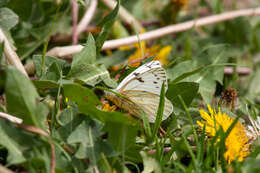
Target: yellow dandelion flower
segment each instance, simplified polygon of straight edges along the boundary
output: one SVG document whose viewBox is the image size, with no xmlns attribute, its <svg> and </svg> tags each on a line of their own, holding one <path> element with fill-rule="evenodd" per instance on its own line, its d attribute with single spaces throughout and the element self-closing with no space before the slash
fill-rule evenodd
<svg viewBox="0 0 260 173">
<path fill-rule="evenodd" d="M 244 160 L 244 158 L 250 154 L 249 148 L 250 146 L 248 143 L 248 139 L 246 135 L 246 130 L 244 126 L 238 121 L 233 128 L 229 134 L 225 141 L 226 152 L 224 154 L 225 159 L 230 163 L 235 160 L 238 159 L 240 162 Z M 205 124 L 206 125 L 205 129 L 206 133 L 210 136 L 215 136 L 217 131 L 221 128 L 225 133 L 231 125 L 235 119 L 235 118 L 230 117 L 225 113 L 221 113 L 221 111 L 219 108 L 218 114 L 214 109 L 213 111 L 209 104 L 208 109 L 210 114 L 201 109 L 200 112 L 201 117 L 205 120 L 199 121 L 197 121 L 197 123 L 200 127 L 202 130 Z"/>
<path fill-rule="evenodd" d="M 164 65 L 165 65 L 169 64 L 169 60 L 168 62 L 167 58 L 172 49 L 173 48 L 169 45 L 167 46 L 166 46 L 161 49 L 160 50 L 155 59 L 153 60 L 160 60 L 160 62 Z"/>
<path fill-rule="evenodd" d="M 145 41 L 141 41 L 141 46 L 140 48 L 140 45 L 136 43 L 134 46 L 136 48 L 137 48 L 136 52 L 129 57 L 128 59 L 128 63 L 129 63 L 135 60 L 143 58 L 142 57 L 142 49 L 143 49 L 144 55 L 146 55 L 146 50 L 147 52 L 146 47 L 146 43 Z M 129 65 L 132 67 L 138 67 L 140 64 L 140 62 L 136 63 L 133 63 Z M 141 47 L 143 48 L 141 49 Z"/>
<path fill-rule="evenodd" d="M 172 48 L 170 45 L 168 45 L 164 47 L 160 48 L 162 47 L 159 45 L 154 45 L 150 47 L 147 47 L 145 42 L 143 41 L 141 42 L 144 55 L 145 57 L 149 57 L 153 56 L 155 57 L 154 60 L 159 60 L 163 65 L 167 65 L 169 62 L 167 59 L 168 56 Z M 140 44 L 135 44 L 135 46 L 137 49 L 135 53 L 131 55 L 128 59 L 129 66 L 134 67 L 138 67 L 140 64 L 140 62 L 135 63 L 129 63 L 135 60 L 141 59 L 142 57 L 142 51 L 139 45 Z M 127 48 L 125 47 L 122 49 L 126 50 Z"/>
<path fill-rule="evenodd" d="M 117 107 L 115 105 L 111 106 L 107 103 L 108 104 L 103 104 L 102 106 L 102 110 L 109 112 L 111 112 L 115 111 Z"/>
</svg>

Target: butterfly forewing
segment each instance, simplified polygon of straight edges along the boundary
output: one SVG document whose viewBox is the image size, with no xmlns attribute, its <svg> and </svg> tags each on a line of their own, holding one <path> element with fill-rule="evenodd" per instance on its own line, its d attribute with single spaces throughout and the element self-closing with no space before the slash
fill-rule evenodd
<svg viewBox="0 0 260 173">
<path fill-rule="evenodd" d="M 129 75 L 121 82 L 117 88 L 117 91 L 120 92 L 127 90 L 134 90 L 147 91 L 156 94 L 160 95 L 161 88 L 163 81 L 165 84 L 165 92 L 167 89 L 167 79 L 165 70 L 161 67 L 161 65 L 159 61 L 153 61 L 151 62 L 143 65 L 137 69 Z"/>
</svg>

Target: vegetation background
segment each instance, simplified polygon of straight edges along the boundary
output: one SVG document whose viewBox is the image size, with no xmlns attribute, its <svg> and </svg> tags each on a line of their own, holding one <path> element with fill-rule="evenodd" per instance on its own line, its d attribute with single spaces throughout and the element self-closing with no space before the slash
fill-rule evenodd
<svg viewBox="0 0 260 173">
<path fill-rule="evenodd" d="M 194 1 L 182 0 L 122 0 L 116 2 L 112 0 L 26 0 L 0 0 L 0 172 L 95 172 L 227 172 L 260 172 L 259 146 L 260 122 L 257 118 L 260 111 L 260 3 L 256 0 L 198 0 Z M 154 58 L 161 61 L 167 73 L 168 79 L 168 89 L 166 93 L 162 91 L 156 122 L 151 125 L 145 118 L 136 119 L 123 110 L 114 106 L 104 98 L 102 91 L 115 88 L 122 79 L 141 64 Z M 199 123 L 210 123 L 205 118 L 207 104 L 213 109 L 212 115 L 218 117 L 218 112 L 228 119 L 211 130 Z M 172 102 L 174 109 L 170 117 L 162 123 L 159 117 L 163 113 L 164 95 Z M 230 157 L 226 157 L 230 150 L 236 146 L 249 149 L 246 151 L 230 152 Z M 238 139 L 246 139 L 246 143 L 240 144 Z M 242 133 L 248 135 L 241 138 Z M 253 126 L 253 133 L 249 130 Z"/>
</svg>

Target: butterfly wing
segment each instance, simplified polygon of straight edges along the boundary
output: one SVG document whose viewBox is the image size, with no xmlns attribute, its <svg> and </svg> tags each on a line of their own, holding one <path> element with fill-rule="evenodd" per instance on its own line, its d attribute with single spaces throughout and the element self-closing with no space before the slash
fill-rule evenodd
<svg viewBox="0 0 260 173">
<path fill-rule="evenodd" d="M 160 99 L 160 95 L 155 94 L 150 92 L 135 90 L 125 90 L 127 91 L 122 91 L 124 92 L 120 93 L 128 98 L 140 107 L 141 107 L 148 117 L 149 121 L 149 122 L 153 123 L 155 122 L 158 108 Z M 165 102 L 163 115 L 162 120 L 164 120 L 168 118 L 172 112 L 173 111 L 173 107 L 171 102 L 166 98 L 165 97 Z"/>
<path fill-rule="evenodd" d="M 119 85 L 116 90 L 120 93 L 120 92 L 128 90 L 134 90 L 145 91 L 160 95 L 161 88 L 163 81 L 165 84 L 165 92 L 167 89 L 167 79 L 165 70 L 162 67 L 160 62 L 158 61 L 152 61 L 150 62 L 145 64 L 140 67 L 128 75 Z"/>
</svg>

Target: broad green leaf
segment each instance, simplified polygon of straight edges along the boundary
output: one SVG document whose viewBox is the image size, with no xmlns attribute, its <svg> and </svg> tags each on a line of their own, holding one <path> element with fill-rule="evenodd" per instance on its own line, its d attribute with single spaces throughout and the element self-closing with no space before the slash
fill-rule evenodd
<svg viewBox="0 0 260 173">
<path fill-rule="evenodd" d="M 64 73 L 69 70 L 68 69 L 70 66 L 70 64 L 66 61 L 53 57 L 49 56 L 45 56 L 45 66 L 46 70 L 44 71 L 48 71 L 48 70 L 53 64 L 55 62 L 58 68 L 61 69 Z M 34 63 L 37 76 L 40 76 L 41 70 L 42 56 L 40 55 L 34 55 L 33 57 L 33 61 Z M 52 68 L 54 68 L 53 66 Z"/>
<path fill-rule="evenodd" d="M 41 89 L 55 88 L 59 88 L 57 87 L 59 86 L 57 82 L 49 80 L 34 80 L 32 81 L 36 88 Z"/>
<path fill-rule="evenodd" d="M 203 68 L 204 67 L 200 67 L 192 71 L 188 72 L 186 72 L 182 74 L 176 78 L 172 81 L 170 82 L 173 83 L 177 83 L 188 77 L 200 72 Z"/>
<path fill-rule="evenodd" d="M 78 109 L 80 113 L 85 113 L 83 114 L 88 115 L 103 122 L 110 122 L 121 123 L 131 125 L 135 125 L 139 128 L 138 124 L 135 119 L 130 116 L 124 115 L 123 113 L 117 112 L 106 112 L 99 109 L 97 107 L 100 103 L 99 99 L 97 97 L 92 90 L 89 89 L 78 84 L 64 84 L 63 87 L 64 92 L 64 96 L 67 97 L 69 101 L 74 102 L 78 105 Z"/>
<path fill-rule="evenodd" d="M 172 81 L 180 81 L 180 78 L 184 82 L 192 82 L 199 83 L 199 92 L 206 103 L 210 103 L 212 99 L 215 92 L 216 86 L 216 81 L 222 84 L 224 75 L 224 65 L 227 61 L 227 56 L 223 53 L 227 45 L 214 45 L 216 46 L 211 46 L 202 51 L 202 53 L 194 57 L 193 60 L 185 61 L 178 64 L 173 68 L 167 70 L 167 74 Z M 187 73 L 187 69 L 189 70 Z"/>
<path fill-rule="evenodd" d="M 73 77 L 75 80 L 76 81 L 83 84 L 87 84 L 91 86 L 94 86 L 102 81 L 108 86 L 112 88 L 114 88 L 118 85 L 117 84 L 114 80 L 110 78 L 110 74 L 109 73 L 105 67 L 104 65 L 88 64 L 84 67 L 86 68 L 73 76 Z"/>
<path fill-rule="evenodd" d="M 23 151 L 16 139 L 18 134 L 13 134 L 13 136 L 9 136 L 11 133 L 12 135 L 13 130 L 10 129 L 11 127 L 8 126 L 10 126 L 5 120 L 1 119 L 0 120 L 0 135 L 1 141 L 0 139 L 0 144 L 8 149 L 8 156 L 7 160 L 8 164 L 18 164 L 26 161 L 26 159 L 23 154 Z M 8 131 L 9 133 L 5 132 Z"/>
<path fill-rule="evenodd" d="M 138 127 L 132 124 L 132 125 L 114 122 L 109 122 L 107 123 L 105 128 L 107 132 L 108 131 L 109 136 L 108 140 L 113 146 L 116 151 L 121 153 L 124 155 L 127 149 L 135 144 L 137 132 L 139 129 Z"/>
<path fill-rule="evenodd" d="M 36 111 L 37 105 L 37 99 L 39 99 L 39 96 L 34 86 L 31 81 L 14 67 L 10 66 L 8 66 L 6 70 L 6 81 L 5 85 L 7 109 L 9 114 L 14 115 L 22 119 L 25 124 L 32 125 L 43 128 L 40 124 L 39 119 L 41 115 Z"/>
<path fill-rule="evenodd" d="M 97 138 L 103 134 L 101 131 L 103 127 L 104 126 L 96 121 L 88 120 L 84 120 L 70 135 L 67 140 L 69 144 L 78 143 L 81 145 L 75 155 L 76 157 L 80 159 L 87 158 L 91 161 L 92 164 L 96 164 L 97 162 L 97 154 L 101 154 L 100 153 L 96 153 L 95 148 Z"/>
<path fill-rule="evenodd" d="M 88 70 L 88 65 L 93 64 L 95 63 L 96 57 L 96 50 L 95 41 L 91 33 L 90 35 L 89 33 L 87 43 L 86 45 L 80 53 L 73 55 L 73 61 L 71 66 L 71 70 L 69 74 L 69 76 L 74 76 L 72 77 L 78 76 L 84 71 Z"/>
<path fill-rule="evenodd" d="M 79 107 L 79 111 L 81 105 L 87 106 L 87 110 L 90 107 L 95 106 L 99 104 L 100 104 L 100 102 L 97 97 L 92 90 L 89 89 L 78 84 L 65 84 L 63 85 L 64 95 L 69 98 L 68 99 L 69 101 L 73 101 L 77 103 Z"/>
<path fill-rule="evenodd" d="M 41 78 L 41 80 L 45 80 L 56 81 L 60 80 L 62 76 L 61 71 L 61 70 L 57 64 L 56 62 L 53 62 L 50 66 L 46 72 Z"/>
<path fill-rule="evenodd" d="M 183 108 L 182 104 L 178 98 L 178 95 L 180 95 L 188 108 L 194 98 L 196 97 L 199 88 L 199 84 L 198 83 L 190 82 L 182 82 L 180 83 L 176 83 L 178 84 L 173 83 L 169 83 L 167 92 L 166 94 L 167 98 L 171 101 L 173 105 L 179 108 L 183 109 Z"/>
<path fill-rule="evenodd" d="M 89 85 L 94 86 L 102 81 L 104 81 L 104 83 L 110 87 L 115 88 L 117 84 L 116 83 L 116 82 L 111 79 L 109 74 L 107 70 L 104 65 L 101 65 L 95 64 L 96 56 L 95 40 L 91 34 L 89 34 L 87 44 L 79 54 L 75 55 L 72 64 L 71 70 L 69 74 L 69 77 L 82 84 L 86 84 Z"/>
<path fill-rule="evenodd" d="M 113 51 L 113 54 L 103 57 L 99 58 L 97 61 L 97 63 L 102 64 L 104 64 L 106 68 L 110 67 L 111 66 L 119 65 L 123 64 L 128 57 L 136 51 L 136 50 L 132 49 L 134 50 L 120 50 L 115 52 L 115 54 Z"/>
<path fill-rule="evenodd" d="M 96 39 L 96 49 L 97 47 L 96 51 L 98 55 L 101 49 L 110 32 L 113 25 L 117 16 L 117 14 L 119 10 L 120 4 L 120 0 L 118 0 L 117 5 L 114 10 L 113 10 L 106 16 L 104 18 L 99 25 L 100 26 L 102 26 L 102 30 L 101 31 Z"/>
<path fill-rule="evenodd" d="M 19 21 L 19 16 L 13 12 L 13 11 L 8 8 L 0 8 L 0 27 L 6 30 L 9 30 L 15 26 Z"/>
</svg>

